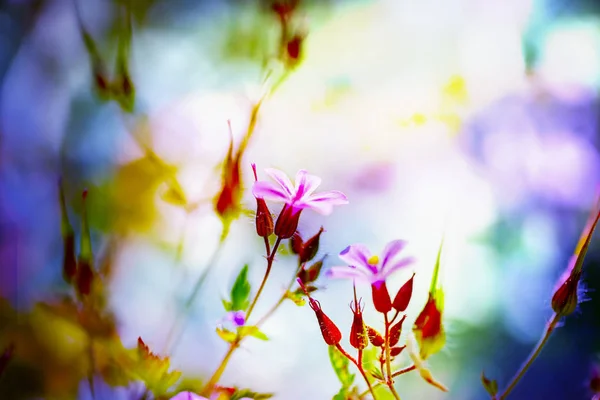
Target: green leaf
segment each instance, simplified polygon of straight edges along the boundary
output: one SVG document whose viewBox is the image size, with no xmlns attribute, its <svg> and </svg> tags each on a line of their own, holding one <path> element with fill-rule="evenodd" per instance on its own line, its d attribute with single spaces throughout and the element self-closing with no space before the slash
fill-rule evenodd
<svg viewBox="0 0 600 400">
<path fill-rule="evenodd" d="M 240 337 L 251 336 L 261 340 L 268 341 L 269 339 L 264 333 L 260 331 L 258 327 L 254 326 L 243 326 L 238 328 L 238 334 Z"/>
<path fill-rule="evenodd" d="M 217 328 L 216 331 L 220 338 L 229 343 L 230 343 L 234 342 L 237 338 L 237 334 L 236 333 L 223 328 Z"/>
<path fill-rule="evenodd" d="M 306 303 L 303 293 L 297 292 L 292 292 L 288 290 L 285 294 L 285 297 L 289 299 L 294 302 L 297 306 L 304 306 Z"/>
<path fill-rule="evenodd" d="M 244 311 L 249 305 L 249 299 L 251 288 L 250 284 L 247 278 L 248 270 L 248 266 L 246 263 L 238 275 L 232 287 L 231 292 L 231 309 L 227 311 Z"/>
<path fill-rule="evenodd" d="M 351 386 L 354 380 L 355 376 L 354 374 L 350 374 L 349 369 L 349 360 L 334 346 L 329 346 L 329 356 L 331 364 L 338 378 L 342 384 L 342 388 L 347 388 Z"/>
<path fill-rule="evenodd" d="M 257 393 L 249 389 L 239 389 L 234 392 L 234 393 L 230 398 L 230 400 L 239 400 L 243 398 L 248 398 L 252 399 L 257 400 L 269 399 L 273 397 L 274 394 L 270 393 Z"/>
<path fill-rule="evenodd" d="M 342 387 L 338 393 L 331 399 L 334 400 L 347 400 L 348 398 L 348 392 L 346 387 Z"/>
<path fill-rule="evenodd" d="M 222 301 L 224 307 L 227 312 L 233 311 L 232 309 L 233 303 L 224 299 Z"/>
</svg>

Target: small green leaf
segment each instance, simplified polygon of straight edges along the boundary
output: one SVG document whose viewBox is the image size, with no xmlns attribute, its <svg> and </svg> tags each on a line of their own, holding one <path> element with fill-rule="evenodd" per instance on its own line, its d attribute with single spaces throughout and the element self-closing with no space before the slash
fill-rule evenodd
<svg viewBox="0 0 600 400">
<path fill-rule="evenodd" d="M 303 293 L 296 292 L 292 292 L 288 290 L 285 294 L 285 297 L 289 299 L 294 302 L 297 306 L 303 306 L 307 303 L 303 296 Z"/>
<path fill-rule="evenodd" d="M 483 385 L 486 390 L 490 395 L 490 396 L 494 397 L 497 395 L 498 389 L 498 385 L 496 380 L 491 380 L 486 377 L 483 371 L 481 375 L 481 380 Z"/>
<path fill-rule="evenodd" d="M 354 380 L 355 376 L 354 374 L 350 374 L 349 369 L 349 360 L 334 346 L 329 346 L 329 356 L 331 364 L 338 378 L 342 384 L 342 388 L 347 388 L 351 386 Z"/>
<path fill-rule="evenodd" d="M 220 338 L 229 343 L 230 343 L 234 342 L 237 338 L 237 334 L 234 332 L 221 328 L 217 328 L 216 331 Z"/>
<path fill-rule="evenodd" d="M 249 389 L 238 389 L 233 393 L 235 394 L 231 395 L 230 400 L 239 400 L 244 398 L 248 398 L 256 400 L 263 400 L 272 398 L 274 394 L 270 393 L 257 393 Z"/>
<path fill-rule="evenodd" d="M 232 287 L 231 292 L 231 309 L 227 311 L 244 311 L 249 305 L 249 299 L 251 288 L 250 284 L 247 278 L 248 270 L 248 266 L 246 263 L 238 275 Z"/>
<path fill-rule="evenodd" d="M 225 311 L 229 312 L 232 311 L 232 306 L 233 306 L 232 302 L 228 301 L 224 299 L 222 301 Z"/>
<path fill-rule="evenodd" d="M 342 387 L 338 393 L 337 394 L 333 396 L 332 400 L 347 400 L 348 398 L 348 392 L 346 387 Z"/>
<path fill-rule="evenodd" d="M 162 200 L 172 205 L 180 207 L 185 207 L 187 204 L 187 200 L 183 191 L 179 188 L 169 187 L 161 196 Z"/>
<path fill-rule="evenodd" d="M 368 370 L 368 371 L 374 378 L 383 381 L 385 381 L 385 379 L 379 367 L 373 367 Z"/>
<path fill-rule="evenodd" d="M 260 331 L 258 327 L 254 326 L 243 326 L 239 328 L 238 329 L 238 333 L 240 337 L 251 336 L 261 340 L 268 341 L 269 339 L 264 333 Z"/>
</svg>

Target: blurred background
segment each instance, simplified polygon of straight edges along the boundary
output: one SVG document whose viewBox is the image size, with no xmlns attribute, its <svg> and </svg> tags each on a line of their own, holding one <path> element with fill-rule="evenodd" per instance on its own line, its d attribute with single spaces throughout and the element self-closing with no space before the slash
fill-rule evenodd
<svg viewBox="0 0 600 400">
<path fill-rule="evenodd" d="M 198 277 L 212 264 L 206 283 L 185 315 L 177 346 L 169 351 L 171 366 L 190 378 L 207 380 L 227 349 L 214 330 L 224 315 L 222 302 L 242 264 L 249 263 L 252 288 L 257 288 L 265 268 L 264 247 L 254 231 L 251 162 L 265 180 L 264 168 L 277 167 L 292 176 L 301 168 L 323 178 L 321 190 L 338 189 L 351 201 L 326 217 L 306 211 L 298 228 L 306 238 L 324 227 L 319 254 L 326 255 L 325 268 L 342 263 L 336 256 L 348 244 L 365 243 L 376 253 L 394 238 L 409 240 L 407 252 L 416 257 L 415 293 L 407 315 L 411 324 L 424 305 L 440 239 L 445 236 L 441 276 L 445 294 L 444 321 L 449 342 L 443 351 L 430 359 L 431 371 L 451 389 L 444 394 L 410 373 L 397 379 L 398 392 L 406 399 L 488 399 L 480 383 L 481 370 L 504 386 L 538 340 L 551 313 L 550 301 L 556 282 L 566 266 L 596 198 L 600 181 L 600 3 L 593 0 L 301 1 L 285 29 L 301 44 L 297 53 L 288 45 L 283 62 L 279 42 L 282 26 L 269 1 L 109 0 L 6 0 L 0 4 L 0 305 L 0 349 L 17 340 L 14 357 L 0 382 L 0 398 L 92 399 L 87 380 L 74 375 L 85 344 L 79 331 L 35 310 L 71 290 L 61 277 L 63 250 L 57 180 L 62 176 L 71 223 L 80 235 L 81 190 L 88 189 L 88 210 L 96 268 L 105 270 L 106 301 L 123 346 L 133 348 L 139 336 L 155 352 L 164 356 L 170 332 Z M 275 399 L 330 399 L 340 389 L 312 311 L 287 301 L 263 327 L 271 341 L 247 340 L 235 354 L 220 383 L 276 393 Z M 585 301 L 554 335 L 511 399 L 589 399 L 588 372 L 600 353 L 600 240 L 594 238 L 584 266 Z M 281 82 L 261 104 L 255 127 L 240 162 L 245 210 L 232 222 L 221 251 L 214 257 L 224 225 L 213 204 L 222 187 L 221 173 L 231 139 L 237 152 L 268 82 Z M 351 322 L 351 283 L 320 278 L 316 297 L 344 333 L 345 346 Z M 282 252 L 255 312 L 264 314 L 277 299 L 294 272 L 295 260 Z M 144 389 L 126 382 L 116 389 L 95 376 L 96 399 L 139 398 Z M 103 92 L 103 78 L 117 82 L 125 76 L 135 85 L 135 91 Z M 411 275 L 400 273 L 387 284 L 393 292 Z M 366 322 L 381 327 L 378 315 L 367 308 Z M 186 201 L 173 201 L 173 186 Z M 362 296 L 369 297 L 369 287 L 357 287 Z"/>
</svg>

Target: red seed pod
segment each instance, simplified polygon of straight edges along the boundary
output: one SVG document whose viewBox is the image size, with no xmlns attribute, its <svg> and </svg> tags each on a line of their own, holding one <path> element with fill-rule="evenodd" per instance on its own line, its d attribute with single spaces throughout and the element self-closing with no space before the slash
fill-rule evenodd
<svg viewBox="0 0 600 400">
<path fill-rule="evenodd" d="M 359 300 L 358 303 L 354 302 L 350 303 L 350 307 L 354 315 L 350 335 L 350 344 L 355 348 L 361 350 L 365 348 L 368 344 L 368 337 L 365 330 L 365 326 L 362 314 L 363 308 Z"/>
<path fill-rule="evenodd" d="M 404 312 L 407 308 L 409 304 L 412 295 L 413 287 L 413 283 L 415 274 L 413 273 L 412 277 L 405 283 L 402 286 L 397 293 L 394 299 L 393 304 L 394 309 L 400 312 Z"/>
<path fill-rule="evenodd" d="M 286 204 L 283 208 L 276 221 L 274 229 L 274 233 L 281 239 L 287 239 L 293 236 L 297 229 L 300 216 L 302 210 L 296 210 L 292 207 Z"/>
<path fill-rule="evenodd" d="M 68 233 L 63 239 L 63 248 L 64 252 L 63 259 L 63 278 L 67 283 L 71 283 L 76 274 L 77 270 L 77 265 L 75 253 L 75 237 L 73 233 Z"/>
<path fill-rule="evenodd" d="M 322 335 L 326 344 L 331 345 L 337 345 L 341 341 L 342 335 L 340 330 L 330 318 L 323 312 L 319 302 L 311 298 L 308 291 L 300 280 L 298 280 L 301 287 L 309 299 L 309 304 L 315 313 L 321 330 Z"/>
<path fill-rule="evenodd" d="M 385 313 L 389 312 L 392 308 L 392 304 L 388 290 L 385 281 L 381 281 L 375 283 L 371 285 L 372 289 L 372 293 L 373 303 L 375 308 L 378 312 Z"/>
<path fill-rule="evenodd" d="M 315 235 L 310 238 L 303 244 L 300 254 L 300 262 L 302 263 L 307 262 L 313 259 L 316 255 L 319 249 L 319 245 L 320 237 L 324 230 L 322 226 L 319 231 Z"/>
<path fill-rule="evenodd" d="M 390 350 L 390 356 L 393 357 L 397 356 L 404 350 L 406 346 L 401 346 L 397 347 L 392 347 Z"/>
<path fill-rule="evenodd" d="M 290 246 L 292 253 L 299 255 L 301 254 L 304 244 L 303 240 L 299 232 L 296 231 L 292 236 L 290 239 Z"/>
<path fill-rule="evenodd" d="M 391 327 L 389 333 L 389 345 L 391 346 L 395 346 L 398 342 L 400 338 L 402 330 L 402 326 L 405 319 L 406 319 L 406 315 L 404 315 L 399 322 L 398 322 Z"/>
<path fill-rule="evenodd" d="M 369 340 L 371 344 L 377 347 L 381 347 L 385 342 L 385 341 L 382 335 L 373 328 L 368 326 L 366 326 Z"/>
</svg>

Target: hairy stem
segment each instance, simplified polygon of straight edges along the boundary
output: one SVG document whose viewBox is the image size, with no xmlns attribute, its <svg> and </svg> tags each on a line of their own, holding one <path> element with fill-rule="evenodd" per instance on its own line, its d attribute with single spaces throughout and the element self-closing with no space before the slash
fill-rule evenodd
<svg viewBox="0 0 600 400">
<path fill-rule="evenodd" d="M 498 400 L 505 400 L 510 393 L 522 378 L 541 352 L 560 320 L 560 316 L 555 313 L 548 322 L 543 335 L 540 339 L 538 343 L 529 356 L 514 376 L 505 390 L 499 395 L 494 398 Z"/>
<path fill-rule="evenodd" d="M 374 400 L 377 400 L 372 386 L 364 369 L 362 365 L 362 351 L 359 350 L 358 356 L 359 360 L 358 361 L 345 351 L 342 346 L 338 343 L 336 347 L 344 356 L 354 364 L 355 364 L 368 386 L 368 390 L 372 395 Z"/>
<path fill-rule="evenodd" d="M 387 376 L 387 385 L 396 400 L 400 400 L 400 397 L 396 391 L 393 384 L 393 377 L 391 371 L 391 362 L 390 347 L 389 342 L 390 324 L 387 313 L 384 314 L 385 322 L 385 360 Z"/>
</svg>

